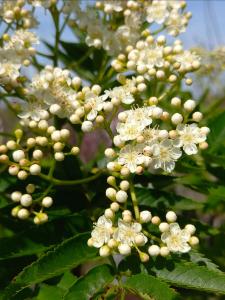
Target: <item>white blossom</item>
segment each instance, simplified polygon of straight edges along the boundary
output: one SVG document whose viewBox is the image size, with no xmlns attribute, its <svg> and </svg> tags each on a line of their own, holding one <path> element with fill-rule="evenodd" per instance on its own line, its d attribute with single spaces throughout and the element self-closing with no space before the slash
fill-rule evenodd
<svg viewBox="0 0 225 300">
<path fill-rule="evenodd" d="M 161 235 L 161 238 L 162 242 L 166 244 L 170 252 L 178 252 L 185 253 L 191 250 L 191 248 L 188 243 L 189 240 L 191 236 L 189 232 L 185 229 L 181 230 L 179 224 L 177 223 L 171 223 L 169 226 L 169 230 L 165 232 Z"/>
<path fill-rule="evenodd" d="M 121 149 L 119 153 L 118 162 L 121 165 L 126 167 L 131 171 L 129 172 L 133 173 L 135 172 L 138 165 L 142 165 L 145 161 L 146 157 L 143 154 L 143 147 L 140 145 L 133 146 L 131 145 L 127 145 Z"/>
<path fill-rule="evenodd" d="M 160 0 L 154 0 L 147 8 L 147 15 L 146 20 L 150 23 L 155 22 L 159 24 L 162 24 L 165 20 L 168 17 L 169 13 L 167 5 L 167 1 Z"/>
<path fill-rule="evenodd" d="M 131 247 L 135 245 L 135 237 L 138 237 L 136 236 L 141 235 L 144 239 L 144 243 L 148 242 L 147 241 L 147 237 L 141 232 L 142 228 L 141 224 L 136 222 L 130 222 L 132 223 L 125 222 L 121 219 L 119 219 L 118 222 L 118 227 L 115 232 L 113 236 L 114 239 L 122 244 L 126 244 L 130 246 Z"/>
<path fill-rule="evenodd" d="M 91 234 L 92 239 L 94 247 L 99 248 L 105 244 L 110 240 L 112 232 L 112 221 L 108 219 L 104 216 L 100 216 L 97 222 L 97 223 L 94 224 L 94 228 Z"/>
<path fill-rule="evenodd" d="M 198 144 L 204 142 L 206 139 L 206 134 L 202 132 L 200 128 L 197 126 L 198 125 L 194 123 L 189 125 L 188 124 L 184 125 L 185 124 L 180 124 L 178 125 L 176 130 L 177 130 L 179 137 L 175 142 L 178 147 L 183 147 L 184 152 L 189 155 L 192 155 L 197 153 L 198 151 L 196 144 Z"/>
<path fill-rule="evenodd" d="M 173 141 L 169 139 L 165 139 L 159 143 L 153 144 L 152 148 L 153 158 L 153 167 L 156 169 L 161 168 L 165 171 L 167 172 L 171 172 L 175 167 L 175 162 L 181 157 L 182 153 L 179 149 L 174 146 Z"/>
</svg>

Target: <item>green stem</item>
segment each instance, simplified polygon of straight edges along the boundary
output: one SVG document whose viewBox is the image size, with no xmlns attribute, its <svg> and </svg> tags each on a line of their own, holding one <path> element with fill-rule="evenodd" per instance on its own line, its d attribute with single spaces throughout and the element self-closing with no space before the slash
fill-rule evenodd
<svg viewBox="0 0 225 300">
<path fill-rule="evenodd" d="M 145 230 L 141 231 L 148 237 L 152 240 L 153 240 L 159 243 L 159 244 L 163 244 L 162 243 L 161 239 L 149 233 L 149 232 Z"/>
<path fill-rule="evenodd" d="M 111 129 L 109 124 L 107 120 L 104 120 L 104 125 L 105 127 L 104 128 L 108 134 L 112 141 L 113 141 L 113 137 L 114 137 Z"/>
<path fill-rule="evenodd" d="M 51 182 L 53 185 L 58 186 L 69 186 L 78 185 L 90 182 L 98 178 L 102 173 L 103 172 L 99 172 L 94 175 L 86 178 L 74 180 L 63 180 L 57 179 L 48 175 L 42 174 L 42 173 L 38 175 L 38 176 L 47 181 Z"/>
<path fill-rule="evenodd" d="M 12 134 L 4 132 L 0 132 L 0 136 L 3 136 L 12 138 L 15 136 Z"/>
<path fill-rule="evenodd" d="M 130 181 L 130 191 L 132 202 L 135 215 L 136 220 L 139 221 L 140 217 L 139 209 L 138 204 L 138 203 L 135 191 L 134 186 L 132 181 Z"/>
</svg>

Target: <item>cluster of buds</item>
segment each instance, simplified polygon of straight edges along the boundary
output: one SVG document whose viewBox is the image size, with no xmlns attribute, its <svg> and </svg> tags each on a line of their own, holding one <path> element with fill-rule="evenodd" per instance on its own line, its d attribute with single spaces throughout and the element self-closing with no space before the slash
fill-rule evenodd
<svg viewBox="0 0 225 300">
<path fill-rule="evenodd" d="M 28 10 L 26 6 L 27 4 L 25 0 L 14 0 L 16 1 L 9 0 L 5 0 L 0 2 L 0 17 L 8 24 L 16 24 L 18 28 L 19 27 L 26 29 L 34 27 L 37 25 L 37 22 L 33 15 L 32 10 Z"/>
<path fill-rule="evenodd" d="M 13 35 L 4 34 L 2 38 L 3 45 L 0 49 L 0 84 L 4 86 L 11 87 L 18 86 L 19 83 L 20 71 L 21 66 L 29 66 L 31 58 L 35 55 L 36 51 L 33 45 L 39 42 L 35 34 L 24 29 L 20 29 L 15 31 Z"/>
<path fill-rule="evenodd" d="M 38 197 L 35 198 L 35 194 L 36 186 L 33 184 L 28 184 L 26 187 L 26 192 L 27 193 L 23 194 L 19 191 L 16 191 L 12 192 L 10 197 L 13 202 L 17 204 L 12 210 L 11 213 L 13 217 L 16 217 L 22 220 L 27 220 L 30 216 L 34 215 L 33 222 L 38 225 L 42 224 L 48 221 L 48 217 L 47 213 L 43 212 L 43 210 L 52 206 L 53 202 L 53 201 L 52 197 L 48 196 Z"/>
<path fill-rule="evenodd" d="M 85 40 L 88 46 L 93 46 L 97 48 L 104 48 L 110 55 L 114 55 L 124 52 L 127 46 L 134 46 L 141 37 L 143 29 L 145 33 L 145 22 L 149 24 L 150 30 L 153 23 L 160 26 L 160 31 L 165 29 L 169 35 L 176 36 L 185 31 L 192 13 L 185 12 L 186 2 L 184 1 L 165 1 L 161 0 L 145 1 L 140 0 L 132 1 L 96 1 L 95 6 L 91 5 L 88 5 L 84 8 L 77 3 L 74 5 L 65 5 L 64 9 L 64 13 L 73 12 L 75 13 L 75 20 L 70 19 L 70 24 L 75 23 L 80 29 L 86 33 L 86 38 Z"/>
<path fill-rule="evenodd" d="M 166 43 L 166 37 L 163 35 L 159 36 L 155 39 L 150 33 L 146 31 L 147 38 L 138 41 L 135 46 L 129 45 L 126 49 L 126 54 L 119 54 L 117 58 L 112 61 L 112 67 L 118 72 L 129 71 L 133 71 L 138 74 L 143 76 L 143 79 L 150 81 L 154 79 L 160 80 L 160 81 L 174 84 L 184 78 L 187 85 L 192 84 L 191 78 L 186 77 L 186 73 L 194 72 L 200 68 L 200 57 L 193 51 L 184 50 L 180 40 L 175 40 L 173 46 L 168 46 Z"/>
<path fill-rule="evenodd" d="M 132 192 L 130 184 L 127 180 L 121 180 L 118 187 L 115 176 L 109 176 L 107 182 L 112 186 L 106 189 L 106 196 L 111 202 L 110 207 L 105 210 L 104 215 L 100 217 L 94 225 L 94 228 L 88 241 L 88 245 L 94 247 L 99 248 L 99 255 L 105 257 L 117 253 L 124 255 L 130 255 L 133 249 L 137 252 L 142 262 L 145 262 L 149 260 L 149 256 L 156 256 L 160 255 L 165 257 L 171 253 L 185 253 L 190 251 L 192 246 L 198 245 L 198 237 L 192 235 L 196 232 L 195 226 L 190 224 L 186 225 L 184 229 L 181 229 L 178 223 L 176 223 L 177 219 L 175 212 L 169 210 L 166 215 L 166 222 L 162 222 L 158 216 L 153 216 L 149 210 L 139 211 L 137 203 L 133 202 L 133 206 L 135 217 L 133 216 L 132 211 L 125 208 L 128 205 L 129 199 L 128 191 L 130 190 L 132 200 Z M 154 228 L 154 232 L 157 230 L 160 235 L 162 236 L 158 237 L 148 231 L 148 224 L 152 224 L 159 228 Z"/>
</svg>

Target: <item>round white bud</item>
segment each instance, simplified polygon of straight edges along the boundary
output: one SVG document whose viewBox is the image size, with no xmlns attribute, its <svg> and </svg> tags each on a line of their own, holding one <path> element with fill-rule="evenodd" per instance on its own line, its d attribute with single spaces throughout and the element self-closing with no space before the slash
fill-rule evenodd
<svg viewBox="0 0 225 300">
<path fill-rule="evenodd" d="M 118 120 L 121 122 L 125 122 L 127 118 L 127 116 L 126 112 L 120 112 L 118 115 Z"/>
<path fill-rule="evenodd" d="M 14 202 L 20 202 L 22 194 L 21 192 L 17 191 L 16 191 L 12 193 L 11 196 L 11 200 Z"/>
<path fill-rule="evenodd" d="M 103 107 L 104 109 L 104 111 L 109 112 L 111 112 L 113 109 L 113 103 L 111 102 L 105 102 Z"/>
<path fill-rule="evenodd" d="M 67 129 L 62 129 L 60 132 L 61 137 L 63 140 L 67 140 L 70 136 L 70 131 Z"/>
<path fill-rule="evenodd" d="M 39 160 L 43 158 L 43 152 L 41 150 L 37 149 L 38 150 L 34 150 L 33 153 L 33 157 L 35 160 Z"/>
<path fill-rule="evenodd" d="M 78 155 L 80 151 L 79 147 L 74 146 L 73 148 L 72 146 L 71 153 L 71 154 L 76 155 Z"/>
<path fill-rule="evenodd" d="M 176 221 L 177 219 L 177 215 L 174 213 L 176 212 L 170 211 L 168 212 L 167 212 L 166 216 L 166 220 L 171 223 Z"/>
<path fill-rule="evenodd" d="M 8 171 L 10 175 L 15 176 L 17 175 L 19 171 L 19 167 L 15 165 L 11 165 L 8 170 Z"/>
<path fill-rule="evenodd" d="M 119 190 L 116 194 L 116 201 L 118 201 L 120 203 L 125 203 L 127 200 L 128 196 L 126 192 L 122 190 Z"/>
<path fill-rule="evenodd" d="M 130 185 L 128 181 L 126 180 L 124 180 L 120 182 L 120 186 L 121 190 L 126 191 L 129 189 Z"/>
<path fill-rule="evenodd" d="M 93 129 L 93 123 L 90 121 L 84 121 L 82 124 L 81 128 L 83 132 L 91 132 Z"/>
<path fill-rule="evenodd" d="M 169 255 L 169 253 L 170 253 L 168 248 L 165 246 L 166 247 L 161 247 L 160 250 L 160 255 L 164 257 Z"/>
<path fill-rule="evenodd" d="M 43 198 L 41 203 L 43 207 L 48 208 L 52 206 L 53 202 L 53 201 L 52 197 L 48 196 L 47 196 Z"/>
<path fill-rule="evenodd" d="M 210 128 L 206 127 L 201 127 L 200 130 L 203 134 L 207 134 L 206 135 L 210 133 Z"/>
<path fill-rule="evenodd" d="M 89 238 L 87 242 L 87 244 L 89 247 L 93 247 L 93 239 L 91 238 Z"/>
<path fill-rule="evenodd" d="M 118 244 L 116 240 L 112 239 L 111 238 L 108 242 L 108 246 L 111 248 L 113 248 L 117 247 L 117 243 Z"/>
<path fill-rule="evenodd" d="M 131 249 L 129 245 L 127 244 L 120 244 L 118 247 L 119 253 L 123 255 L 129 255 L 131 253 Z"/>
<path fill-rule="evenodd" d="M 58 130 L 54 130 L 56 131 L 52 132 L 51 137 L 52 140 L 56 142 L 60 141 L 61 139 L 61 132 Z"/>
<path fill-rule="evenodd" d="M 185 101 L 184 105 L 184 109 L 189 112 L 193 111 L 194 110 L 196 106 L 196 102 L 194 100 L 188 99 L 190 100 Z"/>
<path fill-rule="evenodd" d="M 159 229 L 161 232 L 165 232 L 169 230 L 169 224 L 165 222 L 163 222 L 159 225 Z"/>
<path fill-rule="evenodd" d="M 172 115 L 171 120 L 173 124 L 178 125 L 178 124 L 182 123 L 183 119 L 183 117 L 180 113 L 176 113 Z"/>
<path fill-rule="evenodd" d="M 28 218 L 30 213 L 29 212 L 27 209 L 23 208 L 19 210 L 17 214 L 17 217 L 20 219 L 24 220 Z"/>
<path fill-rule="evenodd" d="M 149 252 L 150 256 L 158 256 L 160 253 L 160 247 L 157 245 L 151 245 L 148 249 L 148 254 Z"/>
<path fill-rule="evenodd" d="M 160 118 L 162 116 L 163 112 L 163 110 L 159 107 L 154 107 L 152 113 L 152 117 L 155 118 Z"/>
<path fill-rule="evenodd" d="M 160 139 L 164 139 L 168 138 L 169 134 L 167 130 L 160 130 L 159 133 L 159 137 Z"/>
<path fill-rule="evenodd" d="M 138 246 L 143 246 L 144 245 L 146 241 L 144 237 L 145 236 L 141 234 L 137 234 L 135 237 L 135 244 Z"/>
<path fill-rule="evenodd" d="M 189 239 L 189 243 L 191 246 L 195 246 L 199 244 L 199 240 L 198 237 L 194 236 L 193 236 Z"/>
<path fill-rule="evenodd" d="M 50 113 L 54 115 L 59 114 L 57 113 L 61 112 L 61 108 L 60 105 L 56 104 L 52 104 L 49 109 Z"/>
<path fill-rule="evenodd" d="M 38 164 L 34 164 L 30 166 L 29 170 L 32 175 L 39 175 L 41 172 L 41 168 Z"/>
<path fill-rule="evenodd" d="M 161 221 L 159 217 L 157 216 L 153 216 L 151 220 L 152 224 L 157 225 L 159 225 Z"/>
<path fill-rule="evenodd" d="M 29 207 L 32 203 L 32 198 L 30 194 L 26 194 L 22 195 L 20 200 L 21 204 L 22 205 L 26 207 Z"/>
<path fill-rule="evenodd" d="M 26 180 L 28 176 L 28 173 L 26 171 L 22 170 L 20 171 L 19 171 L 17 175 L 18 179 L 22 180 Z"/>
<path fill-rule="evenodd" d="M 111 188 L 107 188 L 106 191 L 106 197 L 113 201 L 116 199 L 116 190 L 115 189 L 110 187 Z"/>
<path fill-rule="evenodd" d="M 104 213 L 105 217 L 109 219 L 113 219 L 114 218 L 114 214 L 113 209 L 112 211 L 109 207 L 108 209 L 106 209 Z"/>
<path fill-rule="evenodd" d="M 39 120 L 38 127 L 39 129 L 43 130 L 47 130 L 48 126 L 48 122 L 45 120 L 41 120 L 40 122 Z"/>
<path fill-rule="evenodd" d="M 181 104 L 181 99 L 177 97 L 175 97 L 171 99 L 171 105 L 175 107 L 179 107 Z"/>
<path fill-rule="evenodd" d="M 17 150 L 13 152 L 12 155 L 15 162 L 19 162 L 21 160 L 25 158 L 25 154 L 23 150 Z"/>
<path fill-rule="evenodd" d="M 115 155 L 115 151 L 111 148 L 107 148 L 104 153 L 106 154 L 104 155 L 108 158 L 113 158 Z"/>
<path fill-rule="evenodd" d="M 55 160 L 58 161 L 63 161 L 65 158 L 65 156 L 63 152 L 56 152 L 54 155 Z"/>
<path fill-rule="evenodd" d="M 195 233 L 196 229 L 196 227 L 195 226 L 191 224 L 187 224 L 185 227 L 185 231 L 186 230 L 192 235 Z"/>
<path fill-rule="evenodd" d="M 151 221 L 152 216 L 150 211 L 144 210 L 146 211 L 141 211 L 140 214 L 140 222 L 143 223 L 147 223 Z"/>
<path fill-rule="evenodd" d="M 118 211 L 120 207 L 118 203 L 116 202 L 112 202 L 114 203 L 111 203 L 110 207 L 113 212 L 117 212 Z"/>
<path fill-rule="evenodd" d="M 109 247 L 106 245 L 102 246 L 99 250 L 99 254 L 101 257 L 105 257 L 109 256 L 111 252 Z"/>
<path fill-rule="evenodd" d="M 72 84 L 73 88 L 78 89 L 80 88 L 78 87 L 80 87 L 82 82 L 80 77 L 74 77 L 72 80 Z"/>
<path fill-rule="evenodd" d="M 200 122 L 202 119 L 203 118 L 203 114 L 200 112 L 196 112 L 194 113 L 193 113 L 192 117 L 195 122 Z"/>
<path fill-rule="evenodd" d="M 124 143 L 124 141 L 122 141 L 119 135 L 115 136 L 114 135 L 113 141 L 114 145 L 120 148 L 123 147 Z"/>
<path fill-rule="evenodd" d="M 9 140 L 6 144 L 7 148 L 10 150 L 15 150 L 17 146 L 16 142 L 12 140 Z"/>
</svg>

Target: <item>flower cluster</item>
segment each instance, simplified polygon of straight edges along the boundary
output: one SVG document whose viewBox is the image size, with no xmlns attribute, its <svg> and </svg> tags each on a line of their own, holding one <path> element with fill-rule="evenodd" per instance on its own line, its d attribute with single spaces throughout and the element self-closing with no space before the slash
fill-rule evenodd
<svg viewBox="0 0 225 300">
<path fill-rule="evenodd" d="M 141 261 L 145 262 L 149 260 L 149 256 L 166 256 L 172 253 L 185 253 L 191 250 L 191 246 L 197 245 L 199 241 L 197 237 L 192 235 L 196 232 L 195 226 L 190 224 L 186 225 L 184 229 L 181 229 L 178 223 L 176 223 L 177 217 L 173 211 L 168 211 L 166 215 L 166 222 L 162 222 L 158 216 L 153 216 L 149 210 L 139 211 L 137 204 L 133 202 L 135 209 L 135 217 L 133 216 L 131 211 L 124 208 L 124 204 L 129 200 L 128 191 L 130 188 L 131 194 L 131 200 L 135 201 L 132 190 L 132 183 L 130 183 L 126 180 L 121 181 L 118 187 L 114 176 L 110 176 L 107 181 L 114 187 L 109 187 L 106 191 L 106 195 L 112 202 L 109 208 L 106 209 L 104 215 L 100 217 L 94 225 L 94 228 L 88 241 L 88 245 L 94 247 L 99 248 L 99 255 L 105 257 L 117 253 L 124 255 L 129 255 L 133 249 L 138 252 Z M 158 233 L 161 233 L 161 237 L 156 236 L 148 231 L 148 224 L 152 224 L 156 227 L 158 227 Z M 122 209 L 122 218 L 117 218 L 117 217 Z"/>
<path fill-rule="evenodd" d="M 34 27 L 37 25 L 37 22 L 33 15 L 32 10 L 27 9 L 26 4 L 27 4 L 25 0 L 2 0 L 4 1 L 0 1 L 0 17 L 8 24 L 16 24 L 17 27 L 20 27 L 26 29 Z"/>
<path fill-rule="evenodd" d="M 43 212 L 43 209 L 51 206 L 53 202 L 52 198 L 46 195 L 51 191 L 52 187 L 51 184 L 46 190 L 41 197 L 34 192 L 40 187 L 32 183 L 32 176 L 39 176 L 46 179 L 47 181 L 51 181 L 54 170 L 55 161 L 62 162 L 67 155 L 77 155 L 79 152 L 79 148 L 75 146 L 71 146 L 69 142 L 70 135 L 70 131 L 66 128 L 58 130 L 53 126 L 48 124 L 47 120 L 42 120 L 38 122 L 33 120 L 27 123 L 30 132 L 34 132 L 33 136 L 27 138 L 23 137 L 25 132 L 20 129 L 15 130 L 15 139 L 8 140 L 6 144 L 0 145 L 0 162 L 8 166 L 8 171 L 11 176 L 15 176 L 20 180 L 24 181 L 26 180 L 30 182 L 26 187 L 26 192 L 28 193 L 23 194 L 19 191 L 15 191 L 10 195 L 13 202 L 20 203 L 12 209 L 12 215 L 21 219 L 27 219 L 31 214 L 35 215 L 34 220 L 34 224 L 40 224 L 46 222 L 48 218 L 47 214 Z M 42 168 L 43 160 L 52 153 L 51 167 L 48 175 L 42 173 Z M 31 197 L 33 193 L 35 197 Z"/>
<path fill-rule="evenodd" d="M 111 56 L 125 51 L 127 46 L 134 46 L 141 36 L 142 32 L 145 28 L 144 23 L 145 22 L 151 27 L 152 24 L 159 24 L 161 27 L 159 31 L 166 29 L 169 34 L 175 36 L 185 31 L 186 27 L 191 16 L 191 14 L 184 11 L 186 5 L 185 1 L 161 1 L 156 0 L 150 1 L 135 1 L 131 0 L 127 1 L 97 1 L 95 7 L 87 5 L 83 10 L 78 4 L 73 2 L 64 6 L 64 13 L 74 11 L 75 15 L 74 20 L 76 25 L 81 29 L 86 31 L 86 42 L 88 46 L 93 46 L 97 48 L 103 47 Z M 116 27 L 114 20 L 118 20 Z"/>
<path fill-rule="evenodd" d="M 20 74 L 20 70 L 21 66 L 29 66 L 31 58 L 36 52 L 32 45 L 38 43 L 38 40 L 35 34 L 26 30 L 20 29 L 15 31 L 13 35 L 9 36 L 8 34 L 4 34 L 3 38 L 4 44 L 0 49 L 0 84 L 4 86 L 7 85 L 15 86 L 19 84 L 18 79 L 21 75 Z"/>
</svg>

